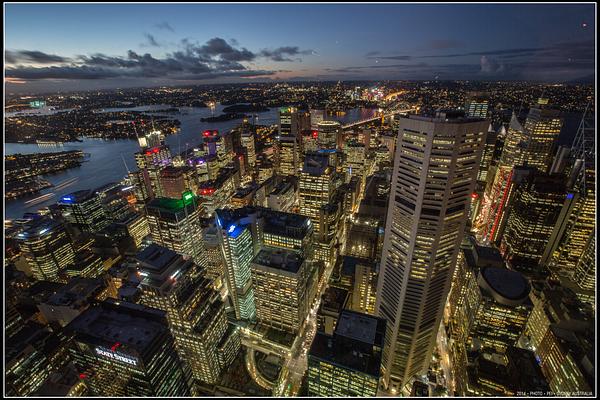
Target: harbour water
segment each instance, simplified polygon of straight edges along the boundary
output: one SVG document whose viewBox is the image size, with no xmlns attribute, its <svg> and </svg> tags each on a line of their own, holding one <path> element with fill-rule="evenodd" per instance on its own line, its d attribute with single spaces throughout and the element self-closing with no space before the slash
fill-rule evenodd
<svg viewBox="0 0 600 400">
<path fill-rule="evenodd" d="M 5 219 L 21 218 L 25 212 L 34 212 L 38 209 L 56 202 L 62 195 L 85 189 L 94 189 L 110 182 L 120 181 L 128 173 L 123 159 L 129 169 L 135 170 L 134 153 L 140 150 L 136 140 L 108 140 L 84 138 L 82 142 L 73 142 L 54 147 L 34 144 L 5 143 L 5 154 L 23 153 L 54 152 L 72 150 L 80 150 L 91 155 L 80 167 L 71 169 L 43 177 L 55 186 L 33 195 L 5 201 Z M 202 132 L 207 129 L 215 129 L 225 133 L 240 124 L 241 120 L 235 120 L 215 123 L 201 122 L 199 118 L 220 115 L 224 106 L 217 104 L 214 110 L 208 108 L 180 107 L 180 113 L 154 113 L 154 115 L 162 115 L 176 118 L 181 121 L 180 132 L 166 137 L 166 142 L 170 147 L 173 155 L 197 145 L 202 141 Z M 372 109 L 351 109 L 344 115 L 333 115 L 326 118 L 338 120 L 344 124 L 373 116 L 376 110 Z M 256 123 L 262 125 L 278 124 L 278 108 L 273 108 L 268 111 L 257 113 Z M 166 105 L 154 105 L 120 109 L 107 109 L 103 111 L 144 111 L 150 114 L 154 110 L 163 110 L 172 106 Z M 40 202 L 25 202 L 50 193 Z"/>
</svg>

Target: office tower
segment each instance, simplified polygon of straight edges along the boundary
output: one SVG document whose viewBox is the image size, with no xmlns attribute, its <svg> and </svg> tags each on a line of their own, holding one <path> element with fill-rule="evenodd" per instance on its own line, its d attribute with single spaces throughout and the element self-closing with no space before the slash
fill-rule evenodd
<svg viewBox="0 0 600 400">
<path fill-rule="evenodd" d="M 593 323 L 594 315 L 593 309 L 579 300 L 576 293 L 558 282 L 550 281 L 534 284 L 530 297 L 533 307 L 532 311 L 526 325 L 524 334 L 527 339 L 528 344 L 537 354 L 544 338 L 552 325 L 566 325 L 584 327 Z"/>
<path fill-rule="evenodd" d="M 515 166 L 523 166 L 534 167 L 543 172 L 547 172 L 551 166 L 555 143 L 562 127 L 563 122 L 557 111 L 553 110 L 532 107 L 529 112 L 524 124 L 520 123 L 514 113 L 511 119 L 499 162 L 494 179 L 489 192 L 486 191 L 481 220 L 476 224 L 479 226 L 480 236 L 493 243 L 500 239 L 497 229 L 500 216 L 507 205 L 506 199 Z"/>
<path fill-rule="evenodd" d="M 546 247 L 565 202 L 568 201 L 563 176 L 550 176 L 536 172 L 515 187 L 514 199 L 511 205 L 504 232 L 501 238 L 500 250 L 512 269 L 522 272 L 531 277 L 542 276 L 543 272 L 540 263 Z"/>
<path fill-rule="evenodd" d="M 251 261 L 252 284 L 254 289 L 254 297 L 256 308 L 256 317 L 259 322 L 277 329 L 294 333 L 298 333 L 308 314 L 312 300 L 308 296 L 308 283 L 310 268 L 300 254 L 292 250 L 263 247 Z"/>
<path fill-rule="evenodd" d="M 528 350 L 512 346 L 503 354 L 488 352 L 479 352 L 471 358 L 471 363 L 467 368 L 468 384 L 466 390 L 460 395 L 465 396 L 519 396 L 526 394 L 538 393 L 544 395 L 550 392 L 550 388 L 536 359 L 534 353 Z"/>
<path fill-rule="evenodd" d="M 167 166 L 160 171 L 160 182 L 163 192 L 163 196 L 169 198 L 180 199 L 184 191 L 191 191 L 192 193 L 196 193 L 198 188 L 198 184 L 196 176 L 196 170 L 189 166 L 175 167 L 171 166 Z"/>
<path fill-rule="evenodd" d="M 595 230 L 589 235 L 589 237 L 581 257 L 575 268 L 573 275 L 573 279 L 579 287 L 585 290 L 595 290 L 596 284 L 595 279 L 596 264 L 595 257 L 596 253 Z"/>
<path fill-rule="evenodd" d="M 87 309 L 90 305 L 103 298 L 107 289 L 107 285 L 102 279 L 82 278 L 77 277 L 72 279 L 64 286 L 46 300 L 37 305 L 37 306 L 44 318 L 49 323 L 55 323 L 64 327 Z"/>
<path fill-rule="evenodd" d="M 536 352 L 540 360 L 542 370 L 548 381 L 551 391 L 559 395 L 566 394 L 573 396 L 593 396 L 595 384 L 594 371 L 594 327 L 593 323 L 586 326 L 573 325 L 567 321 L 561 324 L 551 324 Z"/>
<path fill-rule="evenodd" d="M 497 133 L 490 124 L 486 138 L 486 140 L 480 164 L 477 180 L 480 182 L 486 182 L 487 180 L 488 172 L 491 166 L 496 144 L 497 137 Z"/>
<path fill-rule="evenodd" d="M 368 260 L 362 259 L 355 263 L 354 264 L 354 273 L 351 308 L 355 311 L 375 316 L 376 294 L 378 275 L 378 264 Z M 344 257 L 344 262 L 346 262 L 348 257 Z"/>
<path fill-rule="evenodd" d="M 94 233 L 101 230 L 109 225 L 110 221 L 102 205 L 100 197 L 90 190 L 83 190 L 62 196 L 58 202 L 59 209 L 66 222 L 79 229 L 80 231 Z"/>
<path fill-rule="evenodd" d="M 315 232 L 319 232 L 321 223 L 320 218 L 320 211 L 322 206 L 329 204 L 334 194 L 333 177 L 334 173 L 333 169 L 329 164 L 327 154 L 314 153 L 306 156 L 303 169 L 300 176 L 299 185 L 300 214 L 310 217 L 311 221 L 314 226 Z"/>
<path fill-rule="evenodd" d="M 133 212 L 131 212 L 119 220 L 115 224 L 116 228 L 126 232 L 129 237 L 131 237 L 136 248 L 139 248 L 144 238 L 151 234 L 150 229 L 146 215 L 140 214 Z"/>
<path fill-rule="evenodd" d="M 383 356 L 384 384 L 393 391 L 403 388 L 412 376 L 427 371 L 448 291 L 452 274 L 466 222 L 470 196 L 474 188 L 489 121 L 465 118 L 450 112 L 438 112 L 435 117 L 411 116 L 399 119 L 399 132 L 387 216 L 385 237 L 377 293 L 377 314 L 388 320 L 388 331 Z"/>
<path fill-rule="evenodd" d="M 487 117 L 489 104 L 488 99 L 481 96 L 472 96 L 468 100 L 465 107 L 466 115 L 469 117 L 486 119 Z"/>
<path fill-rule="evenodd" d="M 524 125 L 524 129 L 528 136 L 526 151 L 525 165 L 535 167 L 543 172 L 547 172 L 551 166 L 555 148 L 555 143 L 562 129 L 563 121 L 558 111 L 539 107 L 535 107 L 530 109 Z"/>
<path fill-rule="evenodd" d="M 296 189 L 293 181 L 289 180 L 283 180 L 277 184 L 274 189 L 270 192 L 267 200 L 268 208 L 275 211 L 290 212 L 294 206 L 296 202 Z"/>
<path fill-rule="evenodd" d="M 251 269 L 250 264 L 256 250 L 251 228 L 252 220 L 246 217 L 238 218 L 224 210 L 217 209 L 215 213 L 217 225 L 220 237 L 222 250 L 225 261 L 227 284 L 229 295 L 234 307 L 236 318 L 244 320 L 254 320 L 256 315 L 253 290 L 251 276 Z"/>
<path fill-rule="evenodd" d="M 156 146 L 164 145 L 164 141 L 165 137 L 161 130 L 153 130 L 142 136 L 138 138 L 138 143 L 142 149 L 149 148 L 158 147 Z"/>
<path fill-rule="evenodd" d="M 299 137 L 301 130 L 310 129 L 310 114 L 300 111 L 294 107 L 282 107 L 279 112 L 279 136 L 286 136 Z"/>
<path fill-rule="evenodd" d="M 341 134 L 342 128 L 340 123 L 336 121 L 322 121 L 317 124 L 318 136 L 318 147 L 321 149 L 331 150 L 336 149 L 338 138 Z"/>
<path fill-rule="evenodd" d="M 197 266 L 191 261 L 166 248 L 153 244 L 136 255 L 137 270 L 141 278 L 139 287 L 141 291 L 140 304 L 165 311 L 180 359 L 190 368 L 194 379 L 211 384 L 216 383 L 222 371 L 233 358 L 225 356 L 233 351 L 235 357 L 239 348 L 239 338 L 232 338 L 235 329 L 228 324 L 224 305 L 218 293 L 212 287 L 213 283 L 203 275 Z"/>
<path fill-rule="evenodd" d="M 471 305 L 472 320 L 469 332 L 469 343 L 479 342 L 481 347 L 491 349 L 498 353 L 502 353 L 510 346 L 514 346 L 523 332 L 533 305 L 529 299 L 530 285 L 526 278 L 521 273 L 502 267 L 485 267 L 473 270 L 471 263 L 471 282 L 467 282 L 467 298 Z"/>
<path fill-rule="evenodd" d="M 242 147 L 246 150 L 247 158 L 248 163 L 251 169 L 254 169 L 256 162 L 256 155 L 255 144 L 254 133 L 250 130 L 243 130 L 241 138 L 241 143 Z"/>
<path fill-rule="evenodd" d="M 74 249 L 71 240 L 66 231 L 64 225 L 57 221 L 45 218 L 35 221 L 21 233 L 17 235 L 19 246 L 27 261 L 36 280 L 52 281 L 56 282 L 60 280 L 60 273 L 68 266 L 74 262 L 75 256 Z"/>
<path fill-rule="evenodd" d="M 127 198 L 130 188 L 125 187 L 119 183 L 114 183 L 114 182 L 102 186 L 102 187 L 95 189 L 95 193 L 99 198 L 103 209 L 109 222 L 113 222 L 121 219 L 126 215 L 131 212 L 131 207 Z"/>
<path fill-rule="evenodd" d="M 367 149 L 363 144 L 353 140 L 348 142 L 347 142 L 344 151 L 347 157 L 344 164 L 344 169 L 346 173 L 346 182 L 349 182 L 351 178 L 355 176 L 360 179 L 360 188 L 365 187 L 366 179 L 371 172 L 370 170 L 372 165 L 371 160 L 367 158 Z"/>
<path fill-rule="evenodd" d="M 281 136 L 279 137 L 276 149 L 276 157 L 277 173 L 280 175 L 297 175 L 297 174 L 301 160 L 300 148 L 300 144 L 296 136 Z"/>
<path fill-rule="evenodd" d="M 185 192 L 180 200 L 167 198 L 155 198 L 146 205 L 146 210 L 148 222 L 153 241 L 180 254 L 189 256 L 197 260 L 201 253 L 201 232 L 199 222 L 200 210 L 197 203 L 196 197 L 190 192 Z"/>
<path fill-rule="evenodd" d="M 170 332 L 165 312 L 155 309 L 112 299 L 108 299 L 100 304 L 89 308 L 67 326 L 66 330 L 72 342 L 71 354 L 79 374 L 89 388 L 93 396 L 163 396 L 170 397 L 190 395 L 185 379 L 181 361 L 177 354 L 173 337 Z"/>
<path fill-rule="evenodd" d="M 219 232 L 214 224 L 207 227 L 203 228 L 202 232 L 203 238 L 203 252 L 201 258 L 201 265 L 205 270 L 206 276 L 213 281 L 215 289 L 218 289 L 225 285 L 225 263 L 220 245 Z"/>
<path fill-rule="evenodd" d="M 103 259 L 95 254 L 89 249 L 86 248 L 78 251 L 75 255 L 74 263 L 70 265 L 64 270 L 64 275 L 69 278 L 77 277 L 94 278 L 101 276 L 105 272 Z"/>
<path fill-rule="evenodd" d="M 68 361 L 68 351 L 65 345 L 66 341 L 60 334 L 53 333 L 49 328 L 36 322 L 29 321 L 15 334 L 5 339 L 5 396 L 18 397 L 32 396 L 41 386 L 49 375 L 65 366 Z"/>
<path fill-rule="evenodd" d="M 551 263 L 566 271 L 573 271 L 582 256 L 590 234 L 594 231 L 596 215 L 595 174 L 595 134 L 593 109 L 588 109 L 584 114 L 571 149 L 571 159 L 573 164 L 568 185 L 573 191 L 575 199 L 575 204 L 567 220 L 563 233 L 558 242 L 556 249 L 552 255 Z"/>
<path fill-rule="evenodd" d="M 370 219 L 362 218 L 356 218 L 348 222 L 347 234 L 345 242 L 345 255 L 355 257 L 370 259 L 375 259 L 379 252 L 378 241 L 378 231 L 381 228 L 377 222 L 373 223 Z"/>
<path fill-rule="evenodd" d="M 257 207 L 245 207 L 237 209 L 220 209 L 216 211 L 216 225 L 218 229 L 226 268 L 225 275 L 228 289 L 238 319 L 251 319 L 254 314 L 254 296 L 252 287 L 250 263 L 252 259 L 263 246 L 294 250 L 310 263 L 313 259 L 313 226 L 309 218 L 296 214 L 273 211 L 265 208 Z"/>
<path fill-rule="evenodd" d="M 365 397 L 373 397 L 377 395 L 382 357 L 382 350 L 386 333 L 386 320 L 376 317 L 345 310 L 341 314 L 333 335 L 317 332 L 308 354 L 308 395 L 322 397 L 346 397 L 350 396 Z"/>
<path fill-rule="evenodd" d="M 172 164 L 172 157 L 169 147 L 165 145 L 159 145 L 151 148 L 146 148 L 141 151 L 134 154 L 137 166 L 139 169 L 139 176 L 138 180 L 139 184 L 143 184 L 145 188 L 140 190 L 147 193 L 151 197 L 162 197 L 162 188 L 160 182 L 160 171 L 167 166 Z"/>
</svg>

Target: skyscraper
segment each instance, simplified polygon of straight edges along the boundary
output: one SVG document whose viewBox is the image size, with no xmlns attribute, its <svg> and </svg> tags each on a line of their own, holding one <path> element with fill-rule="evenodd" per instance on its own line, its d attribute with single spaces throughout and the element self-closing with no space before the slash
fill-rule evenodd
<svg viewBox="0 0 600 400">
<path fill-rule="evenodd" d="M 75 261 L 75 257 L 74 249 L 70 238 L 65 230 L 64 225 L 57 221 L 44 218 L 34 222 L 25 230 L 17 235 L 19 246 L 25 257 L 32 271 L 34 278 L 38 280 L 56 281 L 60 281 L 59 274 L 62 271 Z"/>
<path fill-rule="evenodd" d="M 112 299 L 108 299 L 104 302 L 88 309 L 65 328 L 72 341 L 71 352 L 76 368 L 94 396 L 186 396 L 190 393 L 185 380 L 181 362 L 176 352 L 173 338 L 169 330 L 165 312 L 155 309 Z"/>
<path fill-rule="evenodd" d="M 570 195 L 566 193 L 563 176 L 558 175 L 550 176 L 535 170 L 521 182 L 515 186 L 510 207 L 507 211 L 506 229 L 504 229 L 501 239 L 500 249 L 504 257 L 512 268 L 522 272 L 531 277 L 541 273 L 540 263 L 561 211 L 564 207 L 565 203 L 569 203 Z"/>
<path fill-rule="evenodd" d="M 58 202 L 59 208 L 65 220 L 69 223 L 83 232 L 96 233 L 109 225 L 110 221 L 106 212 L 102 205 L 100 197 L 94 192 L 90 190 L 82 190 L 62 196 Z"/>
<path fill-rule="evenodd" d="M 235 313 L 237 319 L 246 320 L 255 320 L 256 312 L 254 301 L 254 294 L 252 285 L 250 264 L 255 252 L 255 245 L 252 233 L 252 219 L 245 217 L 239 218 L 226 212 L 228 210 L 215 210 L 216 222 L 220 236 L 221 246 L 225 261 L 226 269 L 225 274 L 230 298 L 232 301 Z"/>
<path fill-rule="evenodd" d="M 257 320 L 276 329 L 298 333 L 306 318 L 312 301 L 308 295 L 308 283 L 310 268 L 300 254 L 292 250 L 263 247 L 253 259 L 251 263 L 253 285 Z"/>
<path fill-rule="evenodd" d="M 308 356 L 308 396 L 331 397 L 355 396 L 362 397 L 373 397 L 377 395 L 380 373 L 382 349 L 386 332 L 386 323 L 384 319 L 351 311 L 344 310 L 341 314 L 333 336 L 318 331 L 313 341 Z"/>
<path fill-rule="evenodd" d="M 388 210 L 384 243 L 377 293 L 377 314 L 388 320 L 388 332 L 383 354 L 384 384 L 395 391 L 405 386 L 413 375 L 425 372 L 429 364 L 458 252 L 466 222 L 470 197 L 475 185 L 481 155 L 489 122 L 483 120 L 466 118 L 458 113 L 438 112 L 435 117 L 413 116 L 399 119 L 399 130 Z"/>
<path fill-rule="evenodd" d="M 341 124 L 336 121 L 322 121 L 317 124 L 318 134 L 318 145 L 320 149 L 328 149 L 326 150 L 336 149 L 338 137 L 341 133 Z"/>
<path fill-rule="evenodd" d="M 227 367 L 231 359 L 222 357 L 227 353 L 222 351 L 221 344 L 233 341 L 235 355 L 239 347 L 239 339 L 233 338 L 235 329 L 228 324 L 223 303 L 218 294 L 212 287 L 212 282 L 204 277 L 192 260 L 186 260 L 180 255 L 166 248 L 153 244 L 137 254 L 136 259 L 141 280 L 140 287 L 141 291 L 140 304 L 165 311 L 179 356 L 189 366 L 194 379 L 212 384 L 217 381 L 223 368 Z"/>
<path fill-rule="evenodd" d="M 189 256 L 197 260 L 201 253 L 201 231 L 199 223 L 200 210 L 195 197 L 191 192 L 184 192 L 180 200 L 168 198 L 155 198 L 146 205 L 146 209 L 148 222 L 153 241 L 180 254 Z"/>
</svg>

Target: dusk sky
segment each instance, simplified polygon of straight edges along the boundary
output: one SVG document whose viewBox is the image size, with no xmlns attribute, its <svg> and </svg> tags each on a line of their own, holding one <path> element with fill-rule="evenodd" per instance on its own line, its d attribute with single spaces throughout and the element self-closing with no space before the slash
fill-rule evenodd
<svg viewBox="0 0 600 400">
<path fill-rule="evenodd" d="M 176 85 L 275 80 L 454 79 L 483 80 L 531 80 L 553 82 L 593 79 L 595 64 L 595 8 L 593 4 L 470 5 L 338 4 L 323 5 L 249 4 L 78 4 L 5 4 L 5 63 L 6 89 L 10 92 L 69 90 L 139 86 Z"/>
</svg>

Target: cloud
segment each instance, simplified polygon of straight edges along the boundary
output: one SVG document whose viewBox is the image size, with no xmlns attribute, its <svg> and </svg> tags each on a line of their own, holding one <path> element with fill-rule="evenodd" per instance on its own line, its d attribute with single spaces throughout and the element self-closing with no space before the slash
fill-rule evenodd
<svg viewBox="0 0 600 400">
<path fill-rule="evenodd" d="M 69 58 L 51 54 L 49 54 L 39 51 L 15 50 L 7 50 L 5 53 L 5 59 L 8 64 L 29 63 L 43 64 L 47 64 L 67 62 L 70 60 Z"/>
<path fill-rule="evenodd" d="M 394 60 L 402 61 L 406 61 L 411 59 L 414 57 L 407 55 L 399 55 L 395 56 L 385 56 L 375 57 L 371 56 L 366 58 L 375 59 Z"/>
<path fill-rule="evenodd" d="M 435 39 L 437 40 L 433 40 L 429 41 L 428 46 L 431 49 L 439 50 L 444 49 L 455 48 L 464 46 L 465 45 L 461 42 L 456 40 L 450 39 Z"/>
<path fill-rule="evenodd" d="M 175 31 L 170 25 L 168 22 L 164 21 L 162 22 L 154 25 L 159 29 L 169 31 L 174 33 Z"/>
<path fill-rule="evenodd" d="M 500 64 L 496 59 L 488 57 L 483 54 L 480 59 L 481 72 L 485 74 L 496 74 L 504 72 L 505 68 L 504 64 Z"/>
<path fill-rule="evenodd" d="M 271 59 L 273 61 L 279 62 L 288 61 L 293 61 L 289 56 L 305 55 L 316 54 L 313 50 L 301 50 L 296 46 L 284 46 L 271 50 L 264 49 L 260 51 L 260 56 Z"/>
<path fill-rule="evenodd" d="M 7 59 L 17 64 L 5 70 L 6 77 L 14 79 L 36 80 L 51 79 L 84 79 L 89 80 L 115 78 L 164 78 L 176 80 L 208 79 L 222 77 L 233 77 L 248 78 L 273 75 L 278 72 L 259 69 L 253 69 L 243 64 L 261 58 L 266 58 L 275 61 L 286 61 L 286 57 L 304 54 L 310 54 L 313 50 L 301 50 L 295 46 L 285 46 L 270 50 L 265 50 L 255 53 L 245 48 L 236 46 L 234 41 L 227 42 L 221 38 L 215 37 L 202 44 L 190 39 L 181 39 L 178 50 L 166 54 L 164 58 L 156 58 L 149 53 L 142 54 L 130 49 L 125 56 L 111 56 L 99 53 L 88 55 L 79 55 L 72 59 L 56 56 L 34 51 L 7 51 Z M 24 59 L 29 60 L 44 60 L 48 63 L 53 62 L 60 65 L 44 66 L 22 65 L 17 62 Z M 153 36 L 146 33 L 145 36 L 150 46 L 156 47 L 160 46 Z"/>
<path fill-rule="evenodd" d="M 149 46 L 155 47 L 159 47 L 161 46 L 156 40 L 153 35 L 146 33 L 144 33 L 144 37 L 146 38 L 147 42 L 148 43 L 144 43 L 140 46 L 144 47 Z"/>
</svg>

